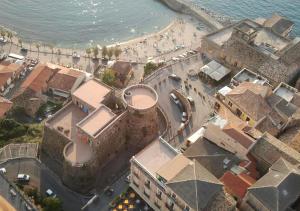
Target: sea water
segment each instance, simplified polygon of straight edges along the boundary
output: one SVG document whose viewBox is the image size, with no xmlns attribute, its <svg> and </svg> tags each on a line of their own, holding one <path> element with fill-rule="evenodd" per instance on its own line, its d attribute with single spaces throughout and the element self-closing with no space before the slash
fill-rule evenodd
<svg viewBox="0 0 300 211">
<path fill-rule="evenodd" d="M 23 39 L 28 40 L 38 41 L 65 47 L 82 47 L 94 44 L 109 44 L 134 38 L 150 32 L 157 31 L 170 23 L 177 14 L 169 9 L 158 0 L 0 0 L 0 24 L 17 32 Z M 300 12 L 300 0 L 190 0 L 216 13 L 221 16 L 229 16 L 235 20 L 239 20 L 245 18 L 270 17 L 274 11 L 286 16 L 295 22 L 295 34 L 300 35 L 300 19 L 298 15 Z"/>
</svg>

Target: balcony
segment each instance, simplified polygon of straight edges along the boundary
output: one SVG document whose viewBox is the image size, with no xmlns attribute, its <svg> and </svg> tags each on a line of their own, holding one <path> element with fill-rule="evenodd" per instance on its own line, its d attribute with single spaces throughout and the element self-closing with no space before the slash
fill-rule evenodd
<svg viewBox="0 0 300 211">
<path fill-rule="evenodd" d="M 160 192 L 161 193 L 156 193 L 156 197 L 161 200 L 162 198 L 162 193 Z"/>
<path fill-rule="evenodd" d="M 174 211 L 174 203 L 170 204 L 169 203 L 165 203 L 165 207 L 170 211 Z"/>
</svg>

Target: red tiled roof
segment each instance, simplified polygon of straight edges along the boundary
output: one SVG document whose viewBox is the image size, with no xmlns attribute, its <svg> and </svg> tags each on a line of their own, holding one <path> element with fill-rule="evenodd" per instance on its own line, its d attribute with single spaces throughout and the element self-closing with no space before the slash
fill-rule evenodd
<svg viewBox="0 0 300 211">
<path fill-rule="evenodd" d="M 233 128 L 229 128 L 227 129 L 223 129 L 224 132 L 229 136 L 238 142 L 244 147 L 247 149 L 251 148 L 250 147 L 254 142 L 249 138 L 240 132 Z"/>
<path fill-rule="evenodd" d="M 19 75 L 21 73 L 22 67 L 23 66 L 13 63 L 5 64 L 7 63 L 1 63 L 0 66 L 0 86 L 4 86 L 6 83 L 8 79 L 12 77 L 14 72 L 15 72 L 16 75 Z"/>
<path fill-rule="evenodd" d="M 2 97 L 0 97 L 0 118 L 2 118 L 7 111 L 9 111 L 13 104 L 12 102 Z"/>
<path fill-rule="evenodd" d="M 36 92 L 41 92 L 47 88 L 47 84 L 48 82 L 51 78 L 58 70 L 49 68 L 47 65 L 39 64 L 40 65 L 36 66 L 30 74 L 22 84 L 17 95 L 23 93 L 27 88 L 31 89 Z"/>
<path fill-rule="evenodd" d="M 68 92 L 70 92 L 74 84 L 78 78 L 84 74 L 84 73 L 74 70 L 69 69 L 67 70 L 64 68 L 54 75 L 50 81 L 49 80 L 48 87 L 51 88 L 52 88 Z"/>
<path fill-rule="evenodd" d="M 229 171 L 227 171 L 220 179 L 221 183 L 222 181 L 224 185 L 226 190 L 232 195 L 236 197 L 240 200 L 244 197 L 247 191 L 247 188 L 251 186 L 251 185 L 248 184 L 248 180 L 246 183 L 245 179 L 240 178 L 239 176 L 235 175 Z"/>
</svg>

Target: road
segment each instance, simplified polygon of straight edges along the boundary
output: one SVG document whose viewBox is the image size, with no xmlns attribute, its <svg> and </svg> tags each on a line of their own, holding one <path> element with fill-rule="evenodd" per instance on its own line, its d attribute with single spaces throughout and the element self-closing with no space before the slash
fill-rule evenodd
<svg viewBox="0 0 300 211">
<path fill-rule="evenodd" d="M 15 160 L 11 160 L 7 162 L 0 165 L 0 167 L 5 167 L 7 171 L 6 175 L 10 181 L 14 181 L 18 173 L 22 173 L 30 175 L 31 179 L 30 184 L 38 188 L 43 195 L 48 188 L 54 191 L 55 194 L 64 202 L 63 205 L 64 210 L 69 211 L 76 211 L 80 209 L 88 200 L 87 198 L 69 190 L 63 185 L 58 177 L 44 165 L 35 159 L 17 159 Z"/>
<path fill-rule="evenodd" d="M 159 104 L 167 114 L 171 126 L 170 130 L 170 134 L 169 138 L 174 137 L 171 142 L 175 146 L 180 145 L 185 139 L 187 137 L 200 128 L 203 124 L 209 117 L 209 115 L 212 111 L 213 101 L 211 96 L 218 90 L 218 87 L 209 86 L 200 80 L 198 76 L 194 77 L 187 76 L 190 69 L 198 70 L 204 65 L 200 55 L 194 55 L 179 62 L 171 64 L 171 65 L 164 68 L 155 73 L 153 77 L 146 81 L 146 83 L 154 88 L 157 92 L 159 96 Z M 177 89 L 186 96 L 191 96 L 195 102 L 195 106 L 192 107 L 192 118 L 189 125 L 184 131 L 182 135 L 177 136 L 177 131 L 181 123 L 182 114 L 180 110 L 170 98 L 169 95 L 173 89 Z M 178 76 L 182 79 L 180 83 L 167 77 L 173 73 Z M 184 83 L 186 79 L 191 88 L 186 89 Z"/>
</svg>

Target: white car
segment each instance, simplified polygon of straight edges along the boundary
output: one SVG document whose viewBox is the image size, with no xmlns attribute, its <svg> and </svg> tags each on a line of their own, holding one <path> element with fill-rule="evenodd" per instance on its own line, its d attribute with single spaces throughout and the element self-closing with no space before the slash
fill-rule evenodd
<svg viewBox="0 0 300 211">
<path fill-rule="evenodd" d="M 4 168 L 0 168 L 0 173 L 5 174 L 6 173 L 6 169 Z"/>
<path fill-rule="evenodd" d="M 184 112 L 182 114 L 182 118 L 181 120 L 184 124 L 187 120 L 187 114 L 188 113 Z"/>
<path fill-rule="evenodd" d="M 51 189 L 47 189 L 46 191 L 46 195 L 47 197 L 51 197 L 56 198 L 56 194 L 54 194 L 54 193 Z"/>
<path fill-rule="evenodd" d="M 8 40 L 2 37 L 0 37 L 0 42 L 4 43 L 8 42 L 6 41 Z"/>
<path fill-rule="evenodd" d="M 189 101 L 190 105 L 194 105 L 194 99 L 190 96 L 188 96 L 187 99 Z"/>
<path fill-rule="evenodd" d="M 26 181 L 27 183 L 30 179 L 30 176 L 26 174 L 18 174 L 17 176 L 17 180 L 22 181 Z"/>
<path fill-rule="evenodd" d="M 178 99 L 174 93 L 171 93 L 170 96 L 170 98 L 174 101 L 176 105 L 179 105 L 180 103 Z"/>
</svg>

